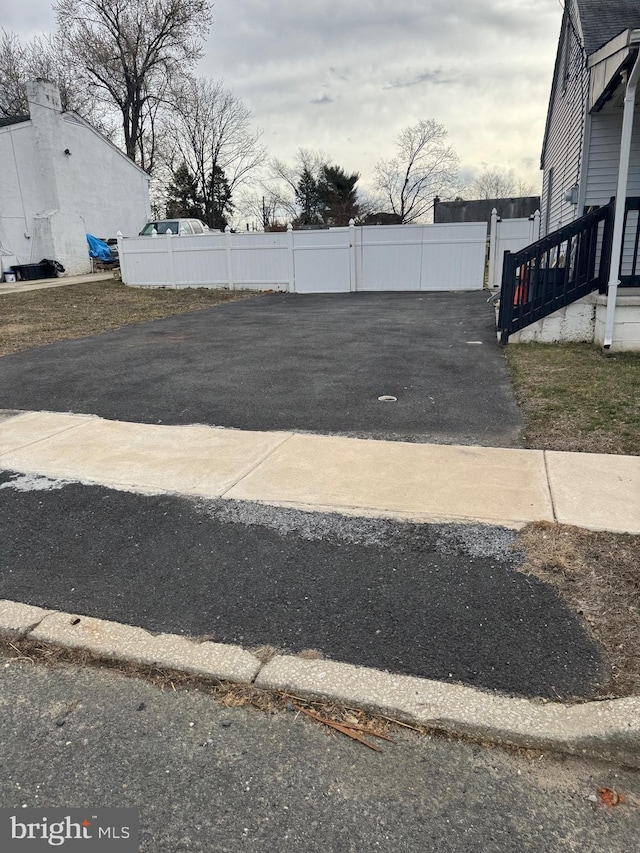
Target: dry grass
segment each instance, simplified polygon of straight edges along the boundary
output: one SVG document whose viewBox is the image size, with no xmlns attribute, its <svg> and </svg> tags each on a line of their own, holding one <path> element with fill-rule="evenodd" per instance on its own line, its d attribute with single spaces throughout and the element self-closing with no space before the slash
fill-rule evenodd
<svg viewBox="0 0 640 853">
<path fill-rule="evenodd" d="M 518 538 L 517 547 L 524 549 L 526 557 L 522 570 L 555 587 L 560 595 L 583 620 L 601 648 L 610 671 L 610 679 L 603 692 L 607 698 L 640 695 L 640 536 L 588 531 L 578 528 L 537 522 L 526 527 Z"/>
<path fill-rule="evenodd" d="M 526 447 L 538 449 L 639 455 L 640 451 L 640 353 L 620 353 L 607 357 L 599 349 L 587 344 L 546 345 L 542 344 L 523 344 L 507 346 L 506 355 L 518 404 L 524 419 L 524 439 Z"/>
<path fill-rule="evenodd" d="M 260 295 L 251 291 L 226 291 L 201 288 L 171 289 L 130 288 L 113 279 L 0 296 L 0 356 L 53 342 L 83 337 L 133 324 L 203 309 Z"/>
</svg>

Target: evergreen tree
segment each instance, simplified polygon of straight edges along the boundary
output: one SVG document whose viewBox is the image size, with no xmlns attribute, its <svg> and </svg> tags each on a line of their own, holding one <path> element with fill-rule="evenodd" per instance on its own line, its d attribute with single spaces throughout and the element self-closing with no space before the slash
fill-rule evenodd
<svg viewBox="0 0 640 853">
<path fill-rule="evenodd" d="M 321 169 L 317 185 L 318 194 L 322 210 L 322 216 L 326 225 L 341 226 L 348 225 L 350 219 L 358 217 L 359 209 L 357 199 L 356 183 L 359 179 L 359 173 L 348 174 L 341 167 L 324 164 Z"/>
<path fill-rule="evenodd" d="M 318 188 L 318 182 L 309 168 L 305 165 L 299 178 L 295 192 L 296 203 L 300 209 L 300 213 L 294 223 L 298 225 L 317 225 L 320 221 L 321 203 Z"/>
<path fill-rule="evenodd" d="M 233 212 L 234 206 L 231 199 L 232 192 L 228 181 L 223 170 L 216 164 L 208 177 L 208 181 L 205 208 L 205 221 L 210 228 L 224 230 L 228 224 L 228 218 Z"/>
<path fill-rule="evenodd" d="M 192 218 L 203 219 L 205 213 L 203 199 L 199 192 L 197 179 L 190 171 L 186 163 L 182 162 L 172 173 L 172 180 L 168 188 L 168 193 L 166 209 L 166 217 L 171 218 Z"/>
</svg>

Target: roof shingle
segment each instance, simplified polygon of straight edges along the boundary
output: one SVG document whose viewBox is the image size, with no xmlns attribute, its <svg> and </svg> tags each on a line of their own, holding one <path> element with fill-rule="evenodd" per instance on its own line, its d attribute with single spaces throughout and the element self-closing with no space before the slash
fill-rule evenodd
<svg viewBox="0 0 640 853">
<path fill-rule="evenodd" d="M 602 46 L 628 28 L 640 28 L 640 0 L 576 0 L 583 31 L 586 54 L 590 55 L 602 47 Z"/>
</svg>

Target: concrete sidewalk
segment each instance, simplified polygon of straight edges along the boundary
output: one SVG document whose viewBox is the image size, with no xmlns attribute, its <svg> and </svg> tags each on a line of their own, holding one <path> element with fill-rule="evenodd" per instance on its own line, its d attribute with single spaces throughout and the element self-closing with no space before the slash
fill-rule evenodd
<svg viewBox="0 0 640 853">
<path fill-rule="evenodd" d="M 33 291 L 85 283 L 97 283 L 113 279 L 113 272 L 107 271 L 75 276 L 65 276 L 49 279 L 41 279 L 30 281 L 18 281 L 14 283 L 8 283 L 0 282 L 0 296 Z"/>
<path fill-rule="evenodd" d="M 286 432 L 258 432 L 200 426 L 162 426 L 105 420 L 92 416 L 43 412 L 5 412 L 0 422 L 0 469 L 100 485 L 121 490 L 158 494 L 171 493 L 210 498 L 226 498 L 320 511 L 335 511 L 352 515 L 393 517 L 408 520 L 474 522 L 518 528 L 532 521 L 554 521 L 591 529 L 640 534 L 640 457 L 421 444 L 357 439 Z"/>
</svg>

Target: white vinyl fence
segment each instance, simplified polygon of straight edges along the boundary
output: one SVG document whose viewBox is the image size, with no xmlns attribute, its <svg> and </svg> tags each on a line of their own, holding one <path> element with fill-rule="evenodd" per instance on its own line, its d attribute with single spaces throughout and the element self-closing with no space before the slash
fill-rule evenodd
<svg viewBox="0 0 640 853">
<path fill-rule="evenodd" d="M 505 251 L 515 252 L 528 246 L 537 241 L 540 236 L 540 212 L 538 211 L 530 218 L 506 219 L 502 220 L 498 216 L 495 207 L 491 216 L 490 234 L 489 263 L 489 273 L 488 284 L 489 288 L 500 288 L 502 281 L 502 274 Z"/>
<path fill-rule="evenodd" d="M 229 231 L 195 236 L 164 235 L 155 237 L 118 238 L 122 280 L 130 286 L 240 288 L 308 293 L 363 291 L 436 291 L 483 289 L 486 246 L 486 222 L 431 225 L 355 226 L 325 230 L 307 230 L 265 233 L 245 232 L 234 234 Z"/>
</svg>

